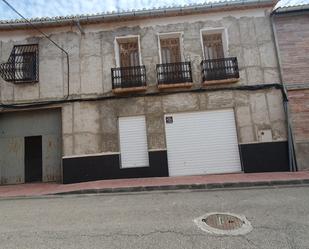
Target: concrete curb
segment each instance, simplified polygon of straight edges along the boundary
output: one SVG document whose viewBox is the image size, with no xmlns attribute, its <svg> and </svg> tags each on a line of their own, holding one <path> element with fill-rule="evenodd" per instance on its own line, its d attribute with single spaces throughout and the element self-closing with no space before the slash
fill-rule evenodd
<svg viewBox="0 0 309 249">
<path fill-rule="evenodd" d="M 285 186 L 298 185 L 304 185 L 309 184 L 309 179 L 296 180 L 294 179 L 292 180 L 278 180 L 268 181 L 246 182 L 229 182 L 223 183 L 189 184 L 168 185 L 152 186 L 145 186 L 123 187 L 113 188 L 91 189 L 84 189 L 65 192 L 61 192 L 49 194 L 47 195 L 63 195 L 84 194 L 109 193 L 115 193 L 136 192 L 151 191 L 174 190 L 200 190 L 204 189 L 207 190 L 222 189 L 237 188 L 260 187 L 282 186 L 287 185 Z"/>
</svg>

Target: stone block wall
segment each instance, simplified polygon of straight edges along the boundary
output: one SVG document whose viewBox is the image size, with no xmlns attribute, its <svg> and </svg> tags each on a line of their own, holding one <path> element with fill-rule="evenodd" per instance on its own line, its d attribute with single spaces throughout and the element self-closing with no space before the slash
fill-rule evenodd
<svg viewBox="0 0 309 249">
<path fill-rule="evenodd" d="M 141 56 L 142 64 L 146 65 L 148 91 L 157 91 L 156 64 L 159 63 L 158 33 L 178 32 L 182 33 L 183 49 L 183 55 L 185 60 L 191 61 L 192 65 L 193 81 L 196 87 L 200 87 L 201 81 L 201 70 L 200 63 L 203 57 L 200 31 L 206 29 L 225 28 L 227 35 L 227 52 L 226 57 L 238 57 L 240 80 L 236 85 L 249 85 L 269 83 L 279 83 L 277 64 L 268 11 L 263 9 L 258 10 L 235 11 L 227 12 L 225 16 L 219 13 L 210 15 L 204 14 L 184 16 L 180 18 L 175 17 L 140 20 L 116 23 L 89 25 L 82 26 L 86 34 L 81 34 L 75 26 L 69 27 L 44 29 L 46 33 L 69 53 L 70 63 L 70 93 L 72 97 L 95 96 L 105 94 L 111 94 L 111 68 L 116 67 L 115 54 L 115 38 L 130 35 L 136 35 L 140 37 Z M 34 31 L 23 30 L 25 31 L 0 31 L 0 62 L 5 62 L 8 58 L 14 44 L 39 43 L 40 78 L 39 83 L 14 85 L 0 79 L 0 97 L 2 101 L 8 102 L 29 101 L 47 99 L 60 99 L 68 92 L 66 59 L 63 53 L 46 39 L 38 36 Z"/>
<path fill-rule="evenodd" d="M 186 92 L 157 95 L 156 66 L 159 62 L 158 33 L 181 32 L 184 59 L 192 62 L 193 89 L 201 87 L 201 70 L 200 63 L 202 58 L 201 30 L 223 28 L 227 35 L 227 57 L 237 57 L 239 65 L 240 78 L 238 82 L 224 87 L 279 83 L 279 76 L 269 16 L 269 10 L 262 9 L 235 11 L 222 13 L 202 14 L 179 17 L 168 17 L 124 22 L 87 25 L 83 26 L 85 33 L 81 34 L 75 26 L 49 29 L 43 30 L 69 53 L 70 63 L 70 97 L 78 99 L 107 96 L 112 97 L 111 68 L 116 67 L 115 50 L 115 38 L 138 34 L 141 48 L 141 60 L 147 71 L 147 93 L 153 92 L 154 96 L 145 96 L 108 99 L 109 100 L 78 101 L 62 104 L 63 156 L 83 155 L 119 152 L 118 118 L 122 116 L 139 115 L 146 115 L 148 146 L 149 151 L 166 149 L 164 122 L 164 114 L 189 111 L 203 111 L 230 108 L 234 109 L 239 144 L 247 144 L 261 142 L 286 141 L 285 117 L 283 111 L 281 91 L 273 89 L 252 91 L 226 90 L 222 91 Z M 27 31 L 0 31 L 0 62 L 6 61 L 14 44 L 38 43 L 40 51 L 40 81 L 36 84 L 15 85 L 0 80 L 0 100 L 8 103 L 63 98 L 68 91 L 67 79 L 68 75 L 65 56 L 45 39 Z M 271 132 L 266 141 L 260 135 L 265 131 Z"/>
<path fill-rule="evenodd" d="M 164 120 L 164 114 L 182 112 L 215 110 L 225 108 L 233 108 L 235 112 L 235 118 L 239 143 L 242 144 L 261 142 L 257 132 L 264 130 L 271 130 L 272 136 L 271 141 L 282 141 L 286 140 L 286 133 L 285 118 L 282 107 L 282 98 L 280 90 L 271 90 L 249 91 L 225 91 L 193 93 L 180 93 L 161 96 L 151 96 L 99 101 L 89 102 L 77 102 L 64 105 L 62 113 L 63 127 L 63 156 L 103 153 L 119 152 L 118 118 L 122 116 L 128 116 L 145 115 L 147 128 L 148 146 L 148 150 L 166 150 Z"/>
</svg>

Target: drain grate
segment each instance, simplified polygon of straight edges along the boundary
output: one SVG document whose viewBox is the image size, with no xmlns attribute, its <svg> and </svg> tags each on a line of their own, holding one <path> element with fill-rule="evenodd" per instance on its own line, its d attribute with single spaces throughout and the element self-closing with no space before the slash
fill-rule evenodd
<svg viewBox="0 0 309 249">
<path fill-rule="evenodd" d="M 209 213 L 205 215 L 194 220 L 194 221 L 201 229 L 205 231 L 213 234 L 228 235 L 240 235 L 245 234 L 251 231 L 252 227 L 250 223 L 246 218 L 245 216 L 235 214 L 227 213 Z"/>
<path fill-rule="evenodd" d="M 214 215 L 209 215 L 206 219 L 202 219 L 202 221 L 206 223 L 207 225 L 217 229 L 227 230 L 231 230 L 238 229 L 242 226 L 244 222 L 240 219 L 235 216 L 224 214 L 212 214 Z"/>
</svg>

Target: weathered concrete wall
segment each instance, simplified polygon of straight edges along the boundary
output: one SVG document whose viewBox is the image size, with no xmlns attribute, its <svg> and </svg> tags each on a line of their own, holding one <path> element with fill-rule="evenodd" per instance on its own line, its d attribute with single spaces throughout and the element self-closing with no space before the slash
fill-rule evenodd
<svg viewBox="0 0 309 249">
<path fill-rule="evenodd" d="M 200 33 L 202 29 L 224 28 L 227 32 L 228 51 L 226 56 L 237 56 L 240 72 L 240 80 L 234 85 L 250 85 L 272 83 L 279 83 L 277 64 L 268 11 L 264 9 L 256 10 L 237 11 L 209 14 L 203 14 L 179 17 L 162 18 L 116 23 L 91 25 L 83 27 L 85 34 L 81 34 L 75 26 L 70 27 L 44 30 L 56 41 L 67 50 L 70 56 L 70 91 L 73 97 L 85 97 L 111 94 L 111 68 L 116 67 L 114 44 L 116 37 L 131 35 L 139 35 L 140 39 L 142 64 L 146 65 L 148 92 L 158 91 L 156 85 L 156 66 L 159 62 L 158 33 L 177 32 L 182 33 L 184 59 L 192 62 L 194 88 L 201 87 L 201 72 L 200 63 L 202 59 L 202 47 Z M 184 93 L 159 96 L 153 96 L 85 102 L 85 101 L 63 104 L 62 111 L 63 156 L 116 152 L 119 152 L 118 117 L 134 115 L 146 115 L 148 144 L 149 150 L 166 149 L 164 123 L 164 114 L 169 113 L 189 111 L 202 111 L 234 107 L 239 143 L 252 143 L 266 140 L 259 134 L 264 131 L 271 133 L 266 141 L 286 140 L 286 130 L 282 105 L 282 99 L 280 90 L 260 90 L 258 91 L 225 91 L 194 93 Z M 67 76 L 65 57 L 56 48 L 43 38 L 32 38 L 34 34 L 29 35 L 28 31 L 0 32 L 0 44 L 1 48 L 0 61 L 6 61 L 13 45 L 38 40 L 40 48 L 40 83 L 30 85 L 14 85 L 0 80 L 0 88 L 2 101 L 8 102 L 41 99 L 49 99 L 60 98 L 65 95 L 67 88 L 66 82 Z"/>
<path fill-rule="evenodd" d="M 45 110 L 27 111 L 19 112 L 5 113 L 0 115 L 0 149 L 1 153 L 0 160 L 0 184 L 23 183 L 25 179 L 24 176 L 25 172 L 24 159 L 24 137 L 29 136 L 42 136 L 42 164 L 43 182 L 54 181 L 59 181 L 61 177 L 61 119 L 60 110 L 49 110 Z"/>
<path fill-rule="evenodd" d="M 114 45 L 115 37 L 130 35 L 140 35 L 142 63 L 147 67 L 147 82 L 149 91 L 156 91 L 156 66 L 159 62 L 158 33 L 177 32 L 182 32 L 184 59 L 192 61 L 193 79 L 195 86 L 200 86 L 201 80 L 201 72 L 200 63 L 202 59 L 202 49 L 200 33 L 200 29 L 224 28 L 227 32 L 228 54 L 225 56 L 236 56 L 239 62 L 240 78 L 238 85 L 248 85 L 279 82 L 277 68 L 268 12 L 262 8 L 257 10 L 235 11 L 212 14 L 204 14 L 179 17 L 162 18 L 107 24 L 89 25 L 83 27 L 86 34 L 82 35 L 75 26 L 56 29 L 46 29 L 45 32 L 51 35 L 50 37 L 66 49 L 70 56 L 70 93 L 76 96 L 97 95 L 111 93 L 111 68 L 116 67 Z M 9 102 L 42 99 L 60 98 L 65 95 L 67 88 L 67 73 L 65 56 L 46 39 L 35 35 L 34 31 L 8 31 L 0 33 L 0 62 L 6 61 L 14 44 L 20 44 L 38 42 L 40 53 L 40 80 L 38 84 L 32 84 L 16 85 L 0 80 L 1 100 Z"/>
<path fill-rule="evenodd" d="M 165 139 L 164 118 L 164 114 L 169 113 L 192 111 L 202 111 L 226 108 L 234 108 L 239 143 L 250 143 L 262 141 L 258 135 L 259 131 L 270 130 L 272 135 L 269 142 L 274 141 L 286 140 L 286 133 L 285 118 L 282 106 L 281 90 L 255 91 L 257 92 L 239 91 L 229 91 L 194 93 L 182 93 L 163 96 L 141 97 L 91 102 L 83 102 L 64 105 L 62 113 L 63 125 L 63 152 L 64 156 L 87 154 L 100 153 L 119 152 L 118 123 L 118 117 L 134 115 L 145 115 L 147 127 L 148 145 L 149 150 L 166 149 Z"/>
</svg>

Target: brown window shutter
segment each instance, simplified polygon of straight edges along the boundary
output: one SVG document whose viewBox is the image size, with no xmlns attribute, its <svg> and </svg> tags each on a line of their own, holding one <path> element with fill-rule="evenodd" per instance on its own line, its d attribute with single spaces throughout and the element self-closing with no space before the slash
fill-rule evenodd
<svg viewBox="0 0 309 249">
<path fill-rule="evenodd" d="M 120 57 L 120 66 L 123 67 L 127 67 L 138 66 L 139 64 L 138 42 L 139 41 L 130 41 L 128 42 L 123 42 L 119 43 Z"/>
<path fill-rule="evenodd" d="M 204 53 L 205 59 L 213 59 L 224 58 L 223 44 L 222 41 L 222 34 L 204 34 L 203 37 Z"/>
<path fill-rule="evenodd" d="M 160 39 L 161 53 L 162 63 L 172 63 L 181 62 L 181 58 L 180 45 L 179 38 L 166 38 L 164 39 Z"/>
</svg>

